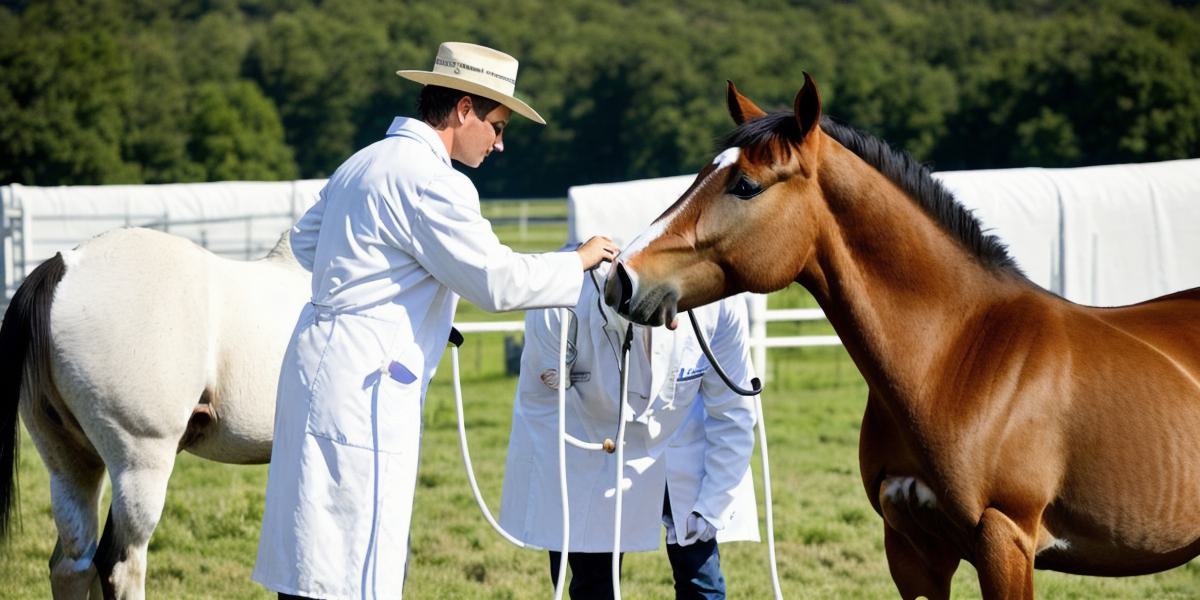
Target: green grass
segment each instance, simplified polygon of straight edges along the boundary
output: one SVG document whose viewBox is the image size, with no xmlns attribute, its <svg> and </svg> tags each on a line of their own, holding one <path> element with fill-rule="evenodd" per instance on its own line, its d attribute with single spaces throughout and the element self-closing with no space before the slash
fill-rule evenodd
<svg viewBox="0 0 1200 600">
<path fill-rule="evenodd" d="M 883 554 L 881 520 L 869 507 L 857 472 L 857 434 L 866 395 L 866 387 L 842 348 L 770 350 L 771 374 L 764 400 L 773 467 L 777 548 L 785 595 L 789 598 L 896 598 Z M 540 599 L 551 595 L 545 553 L 514 549 L 493 532 L 474 506 L 457 445 L 448 356 L 430 389 L 425 414 L 425 431 L 415 508 L 408 597 L 419 599 L 489 598 Z M 265 467 L 222 466 L 185 454 L 179 458 L 161 522 L 151 544 L 148 583 L 149 598 L 272 598 L 249 579 L 255 555 L 265 482 Z M 503 375 L 502 334 L 470 336 L 462 351 L 465 401 L 472 453 L 479 482 L 493 510 L 498 510 L 515 379 Z M 0 598 L 49 598 L 46 564 L 54 539 L 46 471 L 24 432 L 20 465 L 22 526 L 0 552 Z M 1039 571 L 1035 579 L 1042 598 L 1193 598 L 1200 594 L 1200 561 L 1153 576 L 1116 579 L 1086 578 Z M 770 598 L 765 544 L 737 543 L 721 548 L 731 598 Z M 626 599 L 671 598 L 670 571 L 664 551 L 627 556 L 623 589 Z M 963 562 L 954 582 L 955 598 L 979 597 L 973 569 Z M 512 241 L 513 231 L 500 231 L 501 237 L 526 250 L 553 249 L 563 237 L 560 231 L 534 231 L 541 238 L 558 237 L 550 243 Z M 795 287 L 771 298 L 771 306 L 812 306 L 811 298 Z M 459 320 L 477 320 L 482 314 L 466 304 L 459 311 Z"/>
<path fill-rule="evenodd" d="M 772 352 L 772 359 L 793 374 L 786 385 L 768 384 L 765 408 L 772 455 L 779 565 L 788 598 L 872 598 L 896 596 L 884 560 L 880 520 L 867 503 L 857 472 L 857 432 L 867 390 L 840 347 Z M 422 460 L 416 499 L 408 591 L 411 598 L 545 598 L 550 594 L 544 553 L 514 549 L 492 532 L 476 509 L 462 467 L 457 444 L 448 359 L 428 395 Z M 166 598 L 270 598 L 250 580 L 262 508 L 265 468 L 221 465 L 183 454 L 177 463 L 166 508 L 150 549 L 149 597 Z M 501 335 L 477 335 L 469 339 L 463 350 L 468 429 L 479 482 L 494 511 L 498 507 L 514 380 L 502 374 Z M 54 535 L 45 470 L 25 435 L 20 466 L 22 526 L 0 558 L 0 581 L 6 582 L 3 598 L 47 598 L 46 562 Z M 1189 598 L 1200 592 L 1200 564 L 1195 563 L 1154 576 L 1118 579 L 1087 578 L 1039 572 L 1036 585 L 1042 598 Z M 764 598 L 770 595 L 765 544 L 738 543 L 722 547 L 723 562 L 732 598 Z M 628 556 L 623 589 L 627 598 L 670 598 L 670 570 L 663 551 Z M 955 580 L 955 598 L 979 597 L 972 567 L 964 563 Z"/>
</svg>

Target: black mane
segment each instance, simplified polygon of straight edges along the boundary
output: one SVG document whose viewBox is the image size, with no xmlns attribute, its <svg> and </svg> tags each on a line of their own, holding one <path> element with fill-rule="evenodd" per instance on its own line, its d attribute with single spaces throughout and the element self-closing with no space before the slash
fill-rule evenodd
<svg viewBox="0 0 1200 600">
<path fill-rule="evenodd" d="M 823 115 L 821 121 L 821 130 L 876 169 L 903 190 L 930 216 L 988 268 L 1023 275 L 1003 243 L 997 237 L 985 233 L 972 213 L 961 205 L 943 185 L 931 176 L 929 169 L 904 152 L 896 150 L 880 139 Z M 790 148 L 789 140 L 797 138 L 799 131 L 794 114 L 788 110 L 747 121 L 719 140 L 719 150 L 732 147 L 764 149 Z"/>
</svg>

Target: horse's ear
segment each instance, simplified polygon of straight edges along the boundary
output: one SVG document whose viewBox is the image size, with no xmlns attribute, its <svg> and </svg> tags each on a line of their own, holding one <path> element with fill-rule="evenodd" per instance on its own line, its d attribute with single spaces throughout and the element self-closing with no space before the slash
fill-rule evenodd
<svg viewBox="0 0 1200 600">
<path fill-rule="evenodd" d="M 728 85 L 727 100 L 728 108 L 731 116 L 735 123 L 739 126 L 747 121 L 755 119 L 766 115 L 766 113 L 749 99 L 739 93 L 736 87 L 732 81 L 727 80 Z"/>
<path fill-rule="evenodd" d="M 804 71 L 805 83 L 795 98 L 794 105 L 795 115 L 800 132 L 800 138 L 804 139 L 813 128 L 820 121 L 821 113 L 821 101 L 815 82 L 808 73 Z"/>
</svg>

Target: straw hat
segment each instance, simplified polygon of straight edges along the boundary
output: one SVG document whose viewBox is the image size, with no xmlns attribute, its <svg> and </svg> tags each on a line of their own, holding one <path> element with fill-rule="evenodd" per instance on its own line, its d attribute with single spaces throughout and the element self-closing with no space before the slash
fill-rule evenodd
<svg viewBox="0 0 1200 600">
<path fill-rule="evenodd" d="M 495 100 L 514 111 L 540 124 L 545 124 L 545 120 L 532 108 L 514 96 L 518 65 L 518 61 L 510 55 L 479 45 L 457 42 L 445 42 L 440 45 L 432 71 L 412 70 L 398 70 L 397 75 L 422 84 L 443 86 Z"/>
</svg>

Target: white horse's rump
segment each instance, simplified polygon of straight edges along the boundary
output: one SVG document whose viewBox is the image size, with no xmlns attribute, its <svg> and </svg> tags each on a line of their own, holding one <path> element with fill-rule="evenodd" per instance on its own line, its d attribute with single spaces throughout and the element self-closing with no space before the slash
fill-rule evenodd
<svg viewBox="0 0 1200 600">
<path fill-rule="evenodd" d="M 269 461 L 276 387 L 281 359 L 299 311 L 309 297 L 309 275 L 296 264 L 284 239 L 265 259 L 251 262 L 224 260 L 182 238 L 150 230 L 125 228 L 104 234 L 40 266 L 19 289 L 0 329 L 0 355 L 26 367 L 0 371 L 0 527 L 11 505 L 11 467 L 16 448 L 16 405 L 50 473 L 53 511 L 60 538 L 50 569 L 55 597 L 84 597 L 98 572 L 106 596 L 139 597 L 143 596 L 146 546 L 160 516 L 175 455 L 181 449 L 221 462 L 258 463 Z M 100 486 L 106 466 L 113 484 L 113 502 L 102 540 L 97 541 Z"/>
</svg>

